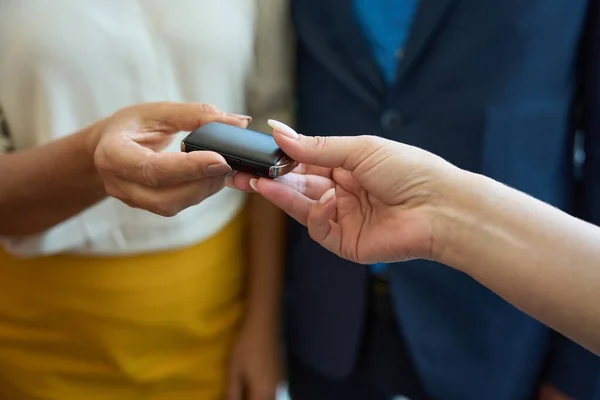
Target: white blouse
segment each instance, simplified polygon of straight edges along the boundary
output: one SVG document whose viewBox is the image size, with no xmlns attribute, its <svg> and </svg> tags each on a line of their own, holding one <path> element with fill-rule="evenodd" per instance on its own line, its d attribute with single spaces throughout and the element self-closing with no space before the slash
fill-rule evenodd
<svg viewBox="0 0 600 400">
<path fill-rule="evenodd" d="M 260 121 L 269 113 L 281 113 L 289 104 L 291 80 L 286 8 L 283 0 L 0 0 L 0 99 L 16 150 L 38 146 L 69 134 L 128 105 L 151 101 L 188 101 L 209 103 L 229 112 L 250 113 Z M 227 188 L 212 197 L 172 218 L 166 218 L 132 208 L 113 198 L 109 198 L 40 235 L 22 238 L 0 238 L 0 242 L 7 251 L 22 256 L 67 252 L 89 254 L 121 255 L 186 247 L 206 239 L 221 229 L 239 212 L 245 201 L 245 195 Z M 181 132 L 166 151 L 179 151 L 179 142 L 186 133 Z"/>
</svg>

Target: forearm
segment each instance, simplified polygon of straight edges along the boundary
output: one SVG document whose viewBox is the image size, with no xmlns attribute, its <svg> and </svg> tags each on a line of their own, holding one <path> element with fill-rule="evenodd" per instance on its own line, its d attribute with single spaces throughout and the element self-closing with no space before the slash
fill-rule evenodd
<svg viewBox="0 0 600 400">
<path fill-rule="evenodd" d="M 73 216 L 102 199 L 105 195 L 102 183 L 97 175 L 93 160 L 93 143 L 99 125 L 94 125 L 44 146 L 29 150 L 4 155 L 0 155 L 0 235 L 9 236 L 23 236 L 41 232 Z"/>
<path fill-rule="evenodd" d="M 440 233 L 435 252 L 437 259 L 468 274 L 524 311 L 597 353 L 600 352 L 600 257 L 600 228 L 576 219 L 550 206 L 484 177 L 463 172 L 460 178 L 461 191 L 450 192 L 448 207 L 441 207 L 440 227 Z"/>
<path fill-rule="evenodd" d="M 284 213 L 260 196 L 254 195 L 250 197 L 249 208 L 249 257 L 248 304 L 246 321 L 257 326 L 273 328 L 275 333 L 279 328 L 280 322 L 282 290 L 284 269 L 285 234 L 284 236 L 286 218 Z"/>
</svg>

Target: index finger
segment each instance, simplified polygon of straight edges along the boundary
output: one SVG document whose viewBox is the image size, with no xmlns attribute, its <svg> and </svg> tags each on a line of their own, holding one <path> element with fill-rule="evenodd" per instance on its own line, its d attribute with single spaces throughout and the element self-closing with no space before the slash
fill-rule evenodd
<svg viewBox="0 0 600 400">
<path fill-rule="evenodd" d="M 140 119 L 146 125 L 150 124 L 150 128 L 158 131 L 169 132 L 190 131 L 195 129 L 202 125 L 212 122 L 219 122 L 246 128 L 252 117 L 224 112 L 211 104 L 197 103 L 159 102 L 153 103 L 145 103 L 128 107 L 127 112 L 132 113 Z"/>
<path fill-rule="evenodd" d="M 328 178 L 331 178 L 333 169 L 329 168 L 312 165 L 309 165 L 301 163 L 293 170 L 294 173 L 308 175 L 316 175 Z"/>
<path fill-rule="evenodd" d="M 327 168 L 327 173 L 320 175 L 318 174 L 304 173 L 309 170 L 302 168 L 298 168 L 293 172 L 285 175 L 274 180 L 278 182 L 282 183 L 307 196 L 312 199 L 318 199 L 328 189 L 334 186 L 334 184 L 330 177 L 332 172 Z M 227 178 L 226 185 L 231 188 L 251 193 L 255 191 L 251 186 L 250 182 L 258 177 L 256 176 L 241 172 L 237 172 L 236 174 Z"/>
<path fill-rule="evenodd" d="M 265 178 L 259 178 L 256 183 L 257 192 L 266 199 L 303 225 L 306 226 L 308 222 L 308 218 L 311 207 L 315 204 L 315 200 L 311 199 L 293 188 L 283 183 Z"/>
</svg>

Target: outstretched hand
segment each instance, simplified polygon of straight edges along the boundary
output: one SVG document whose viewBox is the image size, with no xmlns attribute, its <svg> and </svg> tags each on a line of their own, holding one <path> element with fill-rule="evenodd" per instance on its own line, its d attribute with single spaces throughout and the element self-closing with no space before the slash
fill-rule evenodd
<svg viewBox="0 0 600 400">
<path fill-rule="evenodd" d="M 342 137 L 312 137 L 300 135 L 287 126 L 276 121 L 269 121 L 275 140 L 286 154 L 301 163 L 295 171 L 276 180 L 252 177 L 245 174 L 237 174 L 229 180 L 228 185 L 241 190 L 257 192 L 283 210 L 300 223 L 307 226 L 312 239 L 339 256 L 359 263 L 390 262 L 418 258 L 431 258 L 433 240 L 435 233 L 436 205 L 439 199 L 439 185 L 458 169 L 431 153 L 420 149 L 374 136 Z"/>
</svg>

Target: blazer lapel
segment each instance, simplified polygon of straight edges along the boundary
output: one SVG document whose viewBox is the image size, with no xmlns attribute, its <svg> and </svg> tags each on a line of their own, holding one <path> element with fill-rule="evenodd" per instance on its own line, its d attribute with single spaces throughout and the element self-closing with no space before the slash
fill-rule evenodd
<svg viewBox="0 0 600 400">
<path fill-rule="evenodd" d="M 399 68 L 397 78 L 397 82 L 406 76 L 415 65 L 427 48 L 428 45 L 439 31 L 447 17 L 458 0 L 421 0 L 420 4 L 416 13 L 412 28 L 406 45 L 404 51 L 404 56 Z"/>
<path fill-rule="evenodd" d="M 381 69 L 377 63 L 362 27 L 360 25 L 354 11 L 352 0 L 337 0 L 330 3 L 336 3 L 336 9 L 338 16 L 335 20 L 334 32 L 338 32 L 339 36 L 337 43 L 359 79 L 378 94 L 382 94 L 386 88 L 386 84 Z M 353 40 L 347 40 L 347 38 L 353 38 Z"/>
<path fill-rule="evenodd" d="M 310 53 L 320 61 L 330 72 L 344 83 L 350 90 L 373 106 L 379 106 L 386 90 L 386 86 L 381 72 L 373 56 L 369 45 L 364 34 L 355 17 L 351 0 L 292 0 L 292 11 L 298 36 Z"/>
</svg>

